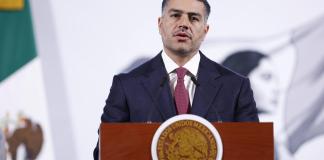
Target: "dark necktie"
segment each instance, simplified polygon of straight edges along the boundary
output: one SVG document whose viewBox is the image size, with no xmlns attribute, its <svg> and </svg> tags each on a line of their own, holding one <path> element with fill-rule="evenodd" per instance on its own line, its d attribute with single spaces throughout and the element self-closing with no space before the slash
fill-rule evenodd
<svg viewBox="0 0 324 160">
<path fill-rule="evenodd" d="M 176 69 L 177 77 L 177 83 L 175 88 L 175 92 L 174 93 L 177 110 L 179 115 L 182 114 L 186 114 L 188 110 L 189 102 L 189 94 L 185 87 L 184 82 L 184 76 L 185 76 L 187 71 L 185 68 L 181 67 L 180 67 Z"/>
</svg>

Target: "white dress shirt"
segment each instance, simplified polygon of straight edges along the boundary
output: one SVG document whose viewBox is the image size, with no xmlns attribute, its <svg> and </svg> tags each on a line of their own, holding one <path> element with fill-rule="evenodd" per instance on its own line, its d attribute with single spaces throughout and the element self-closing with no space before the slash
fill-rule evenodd
<svg viewBox="0 0 324 160">
<path fill-rule="evenodd" d="M 183 66 L 182 67 L 186 68 L 188 72 L 187 73 L 184 78 L 184 84 L 186 89 L 188 90 L 190 102 L 190 106 L 192 106 L 196 85 L 195 84 L 191 79 L 191 77 L 193 77 L 197 80 L 197 76 L 200 59 L 200 55 L 201 54 L 197 53 Z M 177 81 L 177 75 L 175 71 L 175 69 L 179 68 L 181 66 L 178 66 L 163 50 L 162 55 L 162 57 L 166 70 L 169 75 L 169 83 L 171 90 L 172 95 L 174 95 L 175 85 L 176 87 Z"/>
</svg>

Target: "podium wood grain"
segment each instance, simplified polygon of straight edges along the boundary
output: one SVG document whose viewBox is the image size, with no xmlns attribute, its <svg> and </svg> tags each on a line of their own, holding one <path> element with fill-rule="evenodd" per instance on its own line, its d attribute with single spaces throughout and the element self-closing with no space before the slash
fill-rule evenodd
<svg viewBox="0 0 324 160">
<path fill-rule="evenodd" d="M 241 123 L 235 122 L 236 123 L 229 122 L 231 123 L 213 123 L 221 137 L 223 145 L 223 160 L 274 160 L 273 123 L 255 123 L 249 122 Z M 150 124 L 142 123 L 102 123 L 100 129 L 100 154 L 101 160 L 130 160 L 151 160 L 151 142 L 155 132 L 160 125 L 160 123 L 154 123 Z"/>
</svg>

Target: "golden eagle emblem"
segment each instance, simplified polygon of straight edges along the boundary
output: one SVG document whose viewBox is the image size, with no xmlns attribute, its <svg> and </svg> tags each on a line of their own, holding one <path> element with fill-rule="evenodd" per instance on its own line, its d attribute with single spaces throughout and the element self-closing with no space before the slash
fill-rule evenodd
<svg viewBox="0 0 324 160">
<path fill-rule="evenodd" d="M 168 126 L 161 134 L 158 140 L 157 147 L 157 154 L 159 160 L 215 160 L 217 156 L 217 149 L 216 140 L 213 135 L 211 131 L 205 126 L 197 121 L 189 120 L 182 120 L 174 123 Z"/>
</svg>

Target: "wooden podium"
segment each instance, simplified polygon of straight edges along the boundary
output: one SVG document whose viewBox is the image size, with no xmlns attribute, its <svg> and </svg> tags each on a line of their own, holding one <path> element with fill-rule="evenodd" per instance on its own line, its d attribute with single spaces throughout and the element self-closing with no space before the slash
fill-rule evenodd
<svg viewBox="0 0 324 160">
<path fill-rule="evenodd" d="M 223 160 L 273 160 L 274 158 L 273 124 L 269 123 L 235 122 L 228 122 L 224 123 L 213 123 L 221 137 L 223 145 Z M 122 160 L 126 159 L 137 160 L 151 160 L 151 142 L 155 133 L 155 132 L 160 125 L 160 123 L 154 123 L 150 124 L 142 123 L 103 123 L 100 127 L 100 148 L 99 155 L 101 160 Z"/>
</svg>

